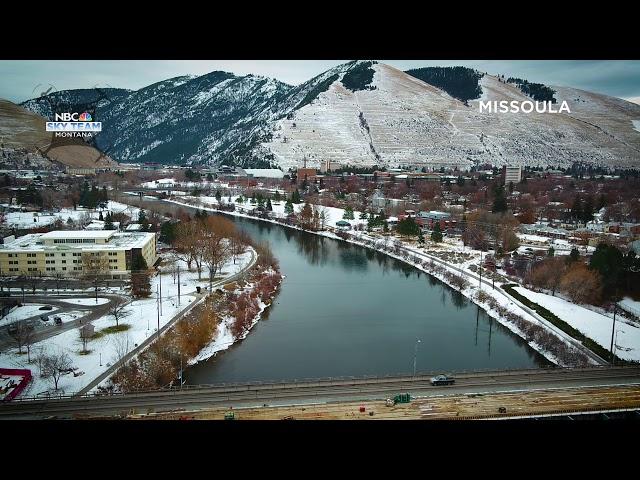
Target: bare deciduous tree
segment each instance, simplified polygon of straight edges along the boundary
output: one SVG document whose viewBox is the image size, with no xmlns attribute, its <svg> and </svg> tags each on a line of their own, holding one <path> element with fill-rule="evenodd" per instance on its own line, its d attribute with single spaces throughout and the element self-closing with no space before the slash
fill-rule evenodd
<svg viewBox="0 0 640 480">
<path fill-rule="evenodd" d="M 42 360 L 41 376 L 49 379 L 53 382 L 55 390 L 57 391 L 60 378 L 65 372 L 71 368 L 72 364 L 71 359 L 67 353 L 61 350 L 58 353 L 49 355 L 45 354 Z"/>
<path fill-rule="evenodd" d="M 109 260 L 105 252 L 84 252 L 82 255 L 82 275 L 86 280 L 90 281 L 95 290 L 96 304 L 97 302 L 99 286 L 105 281 L 110 272 Z"/>
<path fill-rule="evenodd" d="M 34 328 L 32 325 L 28 325 L 26 320 L 18 321 L 16 326 L 17 328 L 16 332 L 13 337 L 16 345 L 18 348 L 18 353 L 22 355 L 22 348 L 26 347 L 27 352 L 28 356 L 28 361 L 30 364 L 30 353 L 31 347 L 34 341 Z"/>
<path fill-rule="evenodd" d="M 119 363 L 125 358 L 129 351 L 129 347 L 131 343 L 131 339 L 129 334 L 127 332 L 123 332 L 113 337 L 113 345 L 114 357 L 113 359 L 114 363 Z"/>
<path fill-rule="evenodd" d="M 187 263 L 187 267 L 190 271 L 193 262 L 197 262 L 197 244 L 198 222 L 194 221 L 181 221 L 176 228 L 176 239 L 173 244 L 174 248 L 174 255 L 179 259 Z"/>
<path fill-rule="evenodd" d="M 201 225 L 198 242 L 200 251 L 202 252 L 202 258 L 209 271 L 209 281 L 211 289 L 215 275 L 232 255 L 229 239 L 235 234 L 235 227 L 231 221 L 221 217 L 208 217 Z"/>
<path fill-rule="evenodd" d="M 231 235 L 229 239 L 230 243 L 231 254 L 233 258 L 233 263 L 236 264 L 237 257 L 241 255 L 246 251 L 247 247 L 250 243 L 250 239 L 244 231 L 241 230 Z"/>
<path fill-rule="evenodd" d="M 117 298 L 110 304 L 109 309 L 109 314 L 114 317 L 117 326 L 119 325 L 119 321 L 128 317 L 133 313 L 128 307 L 129 302 L 122 298 Z"/>
</svg>

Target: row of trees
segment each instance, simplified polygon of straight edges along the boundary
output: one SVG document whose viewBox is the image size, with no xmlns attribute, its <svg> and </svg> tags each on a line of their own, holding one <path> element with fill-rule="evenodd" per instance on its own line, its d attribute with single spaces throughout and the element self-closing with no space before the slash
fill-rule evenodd
<svg viewBox="0 0 640 480">
<path fill-rule="evenodd" d="M 597 247 L 590 260 L 588 265 L 579 260 L 578 250 L 574 249 L 569 256 L 562 258 L 550 256 L 535 265 L 526 277 L 526 281 L 539 288 L 544 288 L 551 291 L 553 295 L 559 290 L 567 295 L 574 301 L 578 303 L 598 304 L 602 301 L 613 300 L 618 300 L 626 295 L 636 296 L 640 291 L 640 260 L 632 250 L 625 254 L 616 247 L 602 242 Z"/>
<path fill-rule="evenodd" d="M 547 289 L 554 295 L 559 291 L 565 294 L 576 303 L 596 303 L 600 301 L 602 294 L 602 284 L 599 274 L 580 261 L 570 256 L 564 257 L 549 257 L 536 264 L 526 276 L 524 281 L 536 287 Z"/>
<path fill-rule="evenodd" d="M 219 216 L 207 216 L 180 222 L 175 229 L 175 238 L 173 244 L 176 257 L 185 262 L 190 270 L 194 264 L 200 281 L 204 268 L 208 269 L 210 287 L 212 286 L 214 278 L 226 262 L 233 258 L 234 264 L 238 256 L 245 252 L 250 240 L 244 231 L 236 229 L 234 223 L 227 219 Z"/>
</svg>

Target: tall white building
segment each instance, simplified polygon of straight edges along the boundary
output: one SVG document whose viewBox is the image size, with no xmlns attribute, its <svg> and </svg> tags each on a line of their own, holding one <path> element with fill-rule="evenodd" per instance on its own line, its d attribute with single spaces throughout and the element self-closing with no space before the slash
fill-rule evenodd
<svg viewBox="0 0 640 480">
<path fill-rule="evenodd" d="M 512 182 L 514 185 L 520 182 L 522 178 L 522 166 L 505 166 L 505 186 Z"/>
</svg>

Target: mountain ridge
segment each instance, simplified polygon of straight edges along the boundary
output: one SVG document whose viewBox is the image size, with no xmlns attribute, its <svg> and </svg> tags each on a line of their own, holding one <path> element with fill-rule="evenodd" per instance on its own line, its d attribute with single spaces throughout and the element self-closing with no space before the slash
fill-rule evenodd
<svg viewBox="0 0 640 480">
<path fill-rule="evenodd" d="M 194 164 L 234 163 L 243 166 L 269 166 L 294 167 L 305 161 L 317 166 L 325 160 L 357 165 L 389 165 L 414 164 L 428 167 L 457 166 L 464 168 L 480 163 L 566 166 L 578 162 L 624 168 L 639 168 L 640 136 L 630 121 L 640 119 L 640 106 L 617 98 L 571 88 L 552 86 L 559 101 L 567 100 L 571 106 L 572 115 L 532 114 L 528 116 L 485 115 L 478 112 L 477 102 L 493 99 L 533 100 L 513 84 L 503 83 L 498 76 L 478 73 L 481 97 L 461 101 L 440 88 L 393 67 L 370 60 L 357 60 L 338 65 L 297 86 L 292 86 L 272 78 L 217 71 L 203 75 L 174 77 L 137 90 L 111 89 L 108 98 L 97 102 L 96 115 L 103 124 L 103 132 L 97 137 L 97 145 L 119 161 Z M 40 114 L 48 114 L 49 95 L 70 102 L 76 97 L 86 102 L 89 89 L 58 92 L 24 102 L 22 106 Z"/>
</svg>

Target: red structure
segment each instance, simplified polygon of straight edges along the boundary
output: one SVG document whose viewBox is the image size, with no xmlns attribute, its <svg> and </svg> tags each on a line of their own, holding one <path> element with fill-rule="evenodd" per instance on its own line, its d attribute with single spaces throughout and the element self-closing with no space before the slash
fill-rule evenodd
<svg viewBox="0 0 640 480">
<path fill-rule="evenodd" d="M 3 400 L 5 402 L 11 401 L 23 391 L 32 379 L 32 375 L 30 370 L 24 369 L 16 369 L 0 368 L 0 375 L 15 376 L 22 376 L 22 380 L 18 384 L 17 386 L 13 387 L 13 390 L 6 395 Z"/>
</svg>

